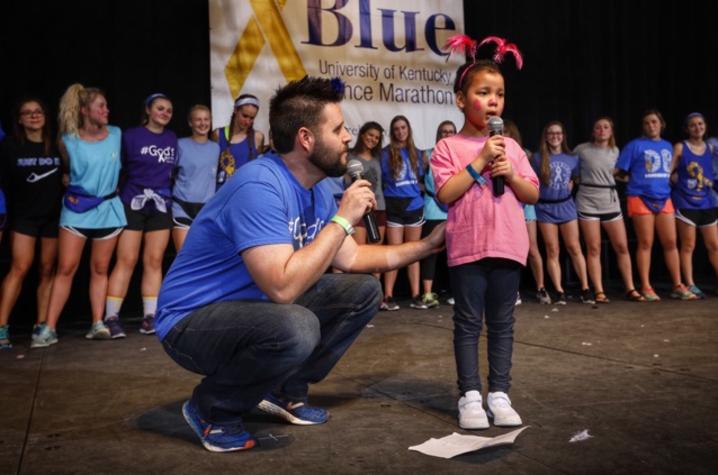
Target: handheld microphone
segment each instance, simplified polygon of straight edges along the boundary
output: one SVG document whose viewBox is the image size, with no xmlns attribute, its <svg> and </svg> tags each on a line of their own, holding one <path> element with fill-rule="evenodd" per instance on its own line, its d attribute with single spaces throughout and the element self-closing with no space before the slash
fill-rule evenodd
<svg viewBox="0 0 718 475">
<path fill-rule="evenodd" d="M 376 243 L 380 241 L 381 237 L 378 230 L 375 217 L 373 212 L 369 210 L 363 217 L 364 225 L 367 231 L 367 238 L 370 243 Z M 347 172 L 353 182 L 354 182 L 362 178 L 361 174 L 363 170 L 363 165 L 359 160 L 353 159 L 347 163 Z"/>
<path fill-rule="evenodd" d="M 488 121 L 489 136 L 502 135 L 503 133 L 504 122 L 500 117 L 496 116 L 491 116 Z M 504 176 L 492 176 L 492 182 L 493 192 L 494 196 L 500 196 L 504 194 Z"/>
</svg>

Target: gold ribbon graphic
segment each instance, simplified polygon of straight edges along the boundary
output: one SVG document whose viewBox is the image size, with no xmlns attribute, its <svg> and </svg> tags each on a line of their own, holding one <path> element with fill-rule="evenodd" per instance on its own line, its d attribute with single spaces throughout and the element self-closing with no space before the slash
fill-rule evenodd
<svg viewBox="0 0 718 475">
<path fill-rule="evenodd" d="M 281 16 L 281 11 L 288 0 L 250 0 L 254 14 L 249 21 L 225 67 L 225 75 L 233 98 L 238 96 L 244 83 L 251 72 L 258 56 L 266 41 L 268 42 L 271 49 L 286 80 L 288 81 L 300 79 L 307 75 L 302 63 L 293 45 L 292 41 Z"/>
</svg>

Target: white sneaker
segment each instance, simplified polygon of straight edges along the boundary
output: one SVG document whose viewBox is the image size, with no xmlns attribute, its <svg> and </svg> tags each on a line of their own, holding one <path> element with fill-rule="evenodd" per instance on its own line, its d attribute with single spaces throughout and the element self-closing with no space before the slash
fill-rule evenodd
<svg viewBox="0 0 718 475">
<path fill-rule="evenodd" d="M 522 305 L 522 301 L 520 293 L 521 292 L 517 293 L 517 297 L 515 302 L 515 306 L 519 306 Z"/>
<path fill-rule="evenodd" d="M 518 413 L 512 408 L 510 399 L 506 393 L 502 392 L 489 392 L 487 399 L 488 414 L 493 420 L 495 426 L 501 426 L 510 427 L 522 425 L 522 420 Z"/>
<path fill-rule="evenodd" d="M 106 325 L 101 321 L 96 321 L 91 327 L 89 331 L 85 336 L 86 339 L 97 340 L 106 340 L 112 338 L 110 331 Z"/>
<path fill-rule="evenodd" d="M 459 413 L 459 426 L 464 429 L 485 429 L 489 428 L 489 423 L 487 415 L 482 406 L 482 397 L 480 391 L 472 390 L 466 392 L 464 396 L 460 398 L 458 403 Z"/>
</svg>

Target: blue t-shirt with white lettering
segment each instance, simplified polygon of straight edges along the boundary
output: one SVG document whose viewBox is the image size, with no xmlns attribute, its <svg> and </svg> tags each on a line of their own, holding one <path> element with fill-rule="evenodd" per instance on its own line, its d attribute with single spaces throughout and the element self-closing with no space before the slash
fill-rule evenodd
<svg viewBox="0 0 718 475">
<path fill-rule="evenodd" d="M 390 166 L 390 158 L 389 145 L 382 150 L 380 159 L 382 174 L 382 180 L 385 198 L 391 198 L 412 199 L 406 209 L 408 211 L 412 211 L 423 207 L 424 202 L 419 182 L 419 178 L 423 177 L 424 169 L 421 150 L 416 150 L 418 161 L 418 177 L 411 166 L 407 148 L 402 148 L 400 152 L 402 159 L 402 166 L 398 176 L 395 176 Z"/>
<path fill-rule="evenodd" d="M 672 146 L 668 141 L 661 139 L 654 140 L 644 137 L 633 140 L 626 145 L 621 152 L 616 164 L 616 168 L 629 173 L 630 177 L 626 189 L 626 196 L 639 196 L 661 200 L 670 197 L 671 189 L 669 181 L 671 169 L 672 155 Z"/>
<path fill-rule="evenodd" d="M 156 329 L 160 339 L 164 339 L 174 325 L 195 310 L 216 302 L 246 300 L 268 300 L 267 296 L 254 282 L 241 256 L 244 250 L 257 246 L 279 244 L 290 244 L 297 250 L 310 243 L 336 212 L 336 205 L 327 180 L 323 180 L 310 189 L 303 188 L 278 155 L 266 154 L 244 166 L 217 192 L 201 210 L 190 229 L 183 247 L 172 264 L 160 290 L 156 320 Z"/>
</svg>

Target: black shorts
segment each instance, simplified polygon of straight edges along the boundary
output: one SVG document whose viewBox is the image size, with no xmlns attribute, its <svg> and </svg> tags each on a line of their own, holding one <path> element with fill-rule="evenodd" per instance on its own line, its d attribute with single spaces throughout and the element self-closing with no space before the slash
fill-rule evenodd
<svg viewBox="0 0 718 475">
<path fill-rule="evenodd" d="M 0 231 L 4 230 L 6 226 L 7 220 L 7 216 L 4 212 L 3 214 L 0 214 Z"/>
<path fill-rule="evenodd" d="M 127 221 L 127 225 L 125 229 L 135 231 L 146 231 L 144 232 L 163 230 L 169 230 L 173 227 L 173 223 L 171 215 L 169 212 L 165 213 L 156 212 L 150 213 L 132 210 L 129 205 L 124 204 L 125 214 Z"/>
<path fill-rule="evenodd" d="M 173 228 L 178 229 L 185 229 L 185 230 L 189 229 L 193 222 L 193 219 L 186 217 L 173 217 Z"/>
<path fill-rule="evenodd" d="M 411 198 L 395 198 L 385 197 L 387 221 L 387 227 L 420 227 L 424 224 L 423 210 L 423 206 L 413 210 L 406 209 L 412 200 Z"/>
<path fill-rule="evenodd" d="M 62 228 L 79 237 L 94 240 L 100 240 L 109 239 L 118 236 L 124 228 L 123 227 L 103 228 L 92 229 L 88 228 L 80 228 L 64 225 L 63 224 Z"/>
<path fill-rule="evenodd" d="M 37 218 L 29 217 L 18 217 L 12 220 L 10 227 L 11 230 L 17 233 L 37 238 L 57 238 L 59 230 L 59 216 L 55 216 L 51 218 L 41 217 Z"/>
<path fill-rule="evenodd" d="M 386 226 L 387 222 L 386 210 L 374 210 L 373 213 L 375 217 L 376 223 L 378 227 Z M 359 227 L 364 228 L 364 220 L 362 219 L 357 223 L 355 227 Z"/>
<path fill-rule="evenodd" d="M 680 209 L 676 209 L 675 218 L 691 226 L 698 227 L 706 227 L 714 225 L 718 222 L 718 208 L 696 209 L 689 209 L 684 208 Z"/>
<path fill-rule="evenodd" d="M 578 219 L 585 221 L 592 221 L 609 222 L 616 221 L 623 218 L 623 216 L 621 211 L 609 213 L 596 214 L 592 213 L 585 213 L 577 211 Z"/>
</svg>

